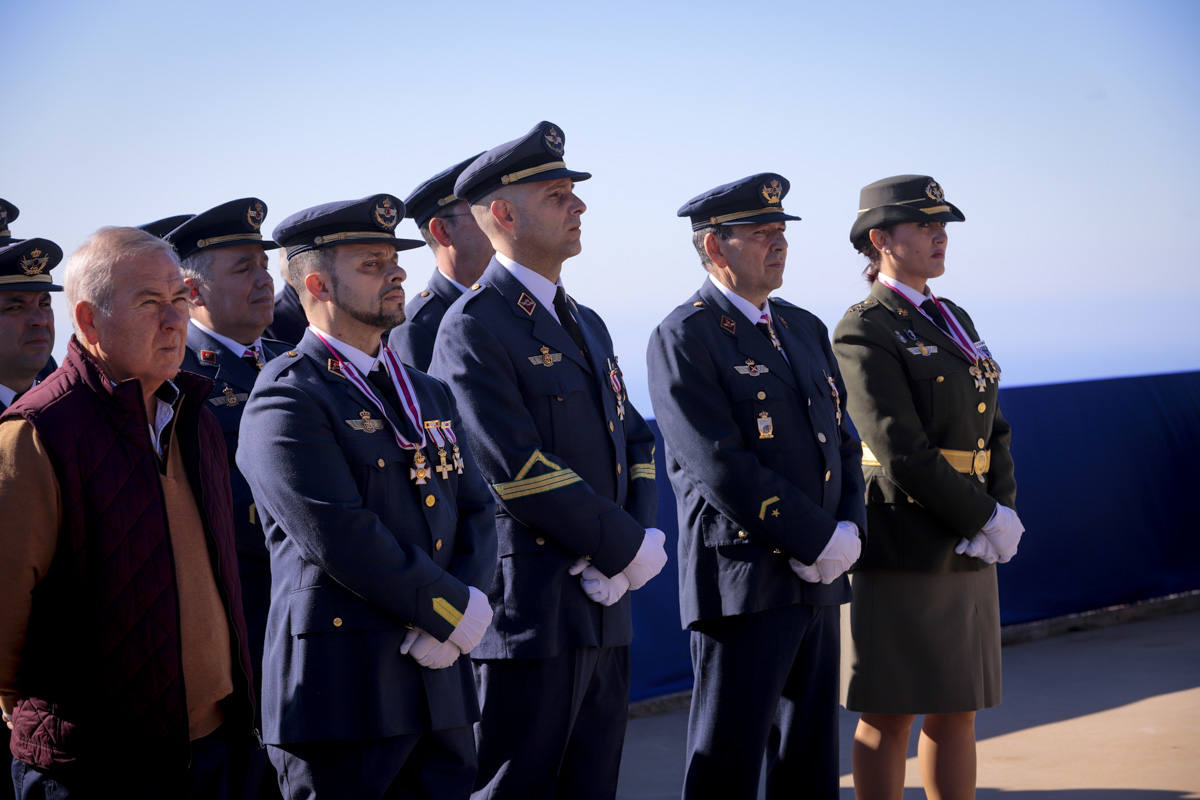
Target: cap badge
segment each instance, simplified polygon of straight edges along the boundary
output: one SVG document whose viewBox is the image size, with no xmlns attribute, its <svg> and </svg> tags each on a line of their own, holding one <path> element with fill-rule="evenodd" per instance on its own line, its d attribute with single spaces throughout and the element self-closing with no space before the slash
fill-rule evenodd
<svg viewBox="0 0 1200 800">
<path fill-rule="evenodd" d="M 265 218 L 265 206 L 260 202 L 253 202 L 247 210 L 247 222 L 256 232 L 260 227 Z"/>
<path fill-rule="evenodd" d="M 765 201 L 769 204 L 777 204 L 781 201 L 783 190 L 780 181 L 775 178 L 761 186 L 760 192 Z"/>
<path fill-rule="evenodd" d="M 396 208 L 390 199 L 385 198 L 378 203 L 374 209 L 374 217 L 377 223 L 382 227 L 390 231 L 395 227 L 398 221 L 398 216 Z"/>
<path fill-rule="evenodd" d="M 26 275 L 31 276 L 40 274 L 47 267 L 49 260 L 49 255 L 43 255 L 43 251 L 39 249 L 34 249 L 19 259 L 19 265 Z"/>
<path fill-rule="evenodd" d="M 555 127 L 551 126 L 544 136 L 544 141 L 547 148 L 556 155 L 561 156 L 564 154 L 564 139 L 562 135 Z"/>
<path fill-rule="evenodd" d="M 935 202 L 940 203 L 944 202 L 944 193 L 938 182 L 930 180 L 925 189 L 925 193 L 927 197 Z"/>
</svg>

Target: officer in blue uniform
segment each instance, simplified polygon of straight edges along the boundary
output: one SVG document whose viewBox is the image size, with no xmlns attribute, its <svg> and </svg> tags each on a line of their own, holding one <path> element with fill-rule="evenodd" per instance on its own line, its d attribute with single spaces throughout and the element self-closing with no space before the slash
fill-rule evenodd
<svg viewBox="0 0 1200 800">
<path fill-rule="evenodd" d="M 0 243 L 0 412 L 12 404 L 18 396 L 28 390 L 53 369 L 50 365 L 55 335 L 50 293 L 62 291 L 62 287 L 53 283 L 50 271 L 61 262 L 63 253 L 56 243 L 44 238 L 20 240 L 9 237 L 6 243 Z"/>
<path fill-rule="evenodd" d="M 264 534 L 248 484 L 235 463 L 243 409 L 263 364 L 288 349 L 281 343 L 262 339 L 262 334 L 273 315 L 273 283 L 269 272 L 266 251 L 279 248 L 275 242 L 263 239 L 260 229 L 268 209 L 260 199 L 251 197 L 227 202 L 194 216 L 186 216 L 163 237 L 176 248 L 189 292 L 189 325 L 182 369 L 199 374 L 213 382 L 208 401 L 222 428 L 229 458 L 239 575 L 251 657 L 256 673 L 256 691 L 261 683 L 260 674 L 270 592 L 270 569 Z M 273 789 L 275 781 L 264 753 L 257 753 L 250 780 L 257 787 L 264 784 Z"/>
<path fill-rule="evenodd" d="M 483 713 L 476 732 L 480 763 L 476 798 L 613 798 L 616 788 L 629 694 L 629 646 L 632 636 L 628 591 L 642 586 L 665 565 L 664 534 L 657 530 L 652 433 L 628 398 L 609 334 L 598 314 L 568 298 L 559 279 L 563 261 L 580 252 L 580 216 L 586 207 L 574 192 L 574 184 L 591 176 L 565 168 L 563 131 L 543 121 L 524 136 L 488 151 L 463 171 L 454 186 L 497 251 L 483 276 L 443 317 L 430 372 L 448 382 L 462 408 L 465 435 L 499 501 L 495 522 L 500 556 L 490 597 L 496 621 L 473 656 Z"/>
<path fill-rule="evenodd" d="M 17 206 L 6 200 L 0 198 L 0 246 L 22 241 L 12 236 L 8 225 L 19 216 L 19 210 Z M 53 356 L 48 355 L 44 364 L 35 377 L 35 382 L 39 382 L 44 379 L 57 368 L 57 363 Z M 53 322 L 51 318 L 49 325 L 51 329 L 50 347 L 46 348 L 48 353 L 53 344 Z M 60 254 L 54 264 L 62 259 Z M 0 284 L 0 291 L 5 290 L 4 286 Z M 1 389 L 0 394 L 6 394 Z M 60 287 L 52 290 L 59 291 Z M 40 240 L 46 242 L 50 240 Z M 11 404 L 10 402 L 3 405 Z"/>
<path fill-rule="evenodd" d="M 665 444 L 669 477 L 678 503 L 680 604 L 683 625 L 690 630 L 695 683 L 689 721 L 684 798 L 755 797 L 764 750 L 767 758 L 767 797 L 837 798 L 838 792 L 837 708 L 839 669 L 839 606 L 851 597 L 845 572 L 859 555 L 865 520 L 860 444 L 844 410 L 845 389 L 823 325 L 813 314 L 769 294 L 781 286 L 787 256 L 786 221 L 799 219 L 782 209 L 789 182 L 780 175 L 764 172 L 713 189 L 690 200 L 677 213 L 691 220 L 695 245 L 708 275 L 698 292 L 669 314 L 652 334 L 648 350 L 650 393 Z"/>
<path fill-rule="evenodd" d="M 453 397 L 442 383 L 404 365 L 382 342 L 383 333 L 403 320 L 403 273 L 395 251 L 421 244 L 395 238 L 394 228 L 405 212 L 401 200 L 382 193 L 358 200 L 324 204 L 293 214 L 273 231 L 288 252 L 289 277 L 302 291 L 309 327 L 298 345 L 262 369 L 245 409 L 237 462 L 250 485 L 266 531 L 272 574 L 272 593 L 263 666 L 263 735 L 285 796 L 321 798 L 468 797 L 475 774 L 476 758 L 471 726 L 479 714 L 469 659 L 459 657 L 476 647 L 492 617 L 486 596 L 496 561 L 492 500 L 466 445 Z"/>
<path fill-rule="evenodd" d="M 406 305 L 406 321 L 389 334 L 389 345 L 405 363 L 428 371 L 435 340 L 441 320 L 449 306 L 481 276 L 493 254 L 492 246 L 471 215 L 468 205 L 454 194 L 454 182 L 479 153 L 445 170 L 421 184 L 405 201 L 406 212 L 412 217 L 435 256 L 436 267 L 426 288 Z"/>
</svg>

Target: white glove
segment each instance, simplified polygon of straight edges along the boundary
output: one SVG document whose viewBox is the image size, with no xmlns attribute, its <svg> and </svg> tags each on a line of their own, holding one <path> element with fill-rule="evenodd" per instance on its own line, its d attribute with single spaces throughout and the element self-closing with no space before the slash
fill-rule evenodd
<svg viewBox="0 0 1200 800">
<path fill-rule="evenodd" d="M 839 521 L 831 537 L 813 565 L 806 565 L 794 559 L 789 559 L 789 564 L 798 577 L 808 582 L 815 583 L 830 584 L 848 570 L 861 555 L 861 545 L 856 524 L 848 521 Z"/>
<path fill-rule="evenodd" d="M 602 572 L 589 564 L 581 573 L 581 585 L 584 591 L 592 601 L 604 606 L 610 606 L 616 603 L 629 589 L 630 584 L 624 573 L 618 573 L 611 578 L 604 576 Z"/>
<path fill-rule="evenodd" d="M 628 581 L 630 590 L 637 590 L 643 586 L 660 572 L 667 562 L 667 556 L 665 550 L 665 534 L 657 528 L 647 528 L 642 543 L 633 559 L 622 571 Z"/>
<path fill-rule="evenodd" d="M 441 642 L 426 632 L 418 628 L 412 628 L 407 632 L 400 648 L 401 654 L 410 655 L 421 666 L 430 669 L 443 669 L 453 665 L 461 653 L 458 647 L 450 642 Z"/>
<path fill-rule="evenodd" d="M 486 595 L 476 587 L 470 586 L 469 591 L 469 601 L 460 621 L 448 638 L 449 642 L 456 646 L 462 653 L 468 653 L 479 644 L 492 620 L 493 612 Z"/>
<path fill-rule="evenodd" d="M 956 553 L 981 559 L 988 564 L 993 564 L 998 561 L 999 555 L 991 541 L 983 532 L 974 535 L 970 540 L 963 538 L 955 548 Z"/>
<path fill-rule="evenodd" d="M 800 579 L 810 583 L 819 583 L 821 579 L 819 570 L 814 566 L 806 565 L 794 558 L 788 558 L 789 565 L 793 571 Z"/>
<path fill-rule="evenodd" d="M 981 531 L 990 541 L 998 555 L 998 563 L 1007 563 L 1017 552 L 1020 539 L 1025 530 L 1016 512 L 1012 509 L 998 503 L 990 520 L 983 527 Z"/>
</svg>

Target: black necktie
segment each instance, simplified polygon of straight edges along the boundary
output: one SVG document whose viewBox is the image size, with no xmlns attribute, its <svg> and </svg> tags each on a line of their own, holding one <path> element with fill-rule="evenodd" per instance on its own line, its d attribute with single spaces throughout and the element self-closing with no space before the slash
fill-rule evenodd
<svg viewBox="0 0 1200 800">
<path fill-rule="evenodd" d="M 949 326 L 943 314 L 934 301 L 930 298 L 921 303 L 920 307 L 933 322 L 944 332 L 950 335 Z"/>
<path fill-rule="evenodd" d="M 369 373 L 368 378 L 382 398 L 393 410 L 402 412 L 404 410 L 391 378 L 385 369 L 381 365 Z"/>
<path fill-rule="evenodd" d="M 560 322 L 574 341 L 582 354 L 586 357 L 587 351 L 581 329 L 572 313 L 563 287 L 561 285 L 557 287 L 553 305 Z"/>
</svg>

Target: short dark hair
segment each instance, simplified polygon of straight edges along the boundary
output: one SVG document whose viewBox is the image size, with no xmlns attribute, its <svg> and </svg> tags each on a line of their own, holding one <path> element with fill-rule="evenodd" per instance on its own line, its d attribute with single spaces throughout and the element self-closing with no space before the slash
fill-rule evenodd
<svg viewBox="0 0 1200 800">
<path fill-rule="evenodd" d="M 308 274 L 319 271 L 329 274 L 331 271 L 334 259 L 333 247 L 327 247 L 303 251 L 295 255 L 288 255 L 286 265 L 288 283 L 299 292 Z"/>
<path fill-rule="evenodd" d="M 699 254 L 702 265 L 706 271 L 710 271 L 713 265 L 705 249 L 704 241 L 708 233 L 712 233 L 720 241 L 727 241 L 732 237 L 733 231 L 730 226 L 718 225 L 713 225 L 694 230 L 692 237 L 693 244 Z"/>
</svg>

